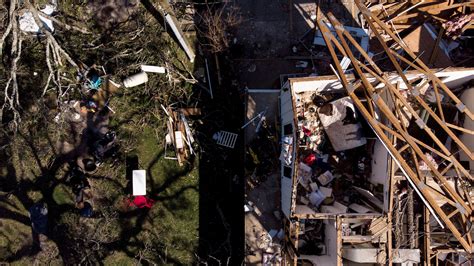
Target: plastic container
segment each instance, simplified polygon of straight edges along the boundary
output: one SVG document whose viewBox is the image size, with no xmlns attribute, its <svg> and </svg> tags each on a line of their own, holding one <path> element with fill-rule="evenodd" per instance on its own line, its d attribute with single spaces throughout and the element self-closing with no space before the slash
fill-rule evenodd
<svg viewBox="0 0 474 266">
<path fill-rule="evenodd" d="M 148 81 L 148 77 L 146 73 L 147 72 L 141 72 L 134 75 L 130 76 L 123 80 L 123 82 L 124 86 L 128 88 L 137 86 L 145 83 Z"/>
</svg>

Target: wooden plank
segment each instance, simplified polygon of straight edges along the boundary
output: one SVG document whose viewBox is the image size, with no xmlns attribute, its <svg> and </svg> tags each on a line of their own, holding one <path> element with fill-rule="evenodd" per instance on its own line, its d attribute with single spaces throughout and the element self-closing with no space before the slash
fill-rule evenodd
<svg viewBox="0 0 474 266">
<path fill-rule="evenodd" d="M 455 96 L 439 78 L 434 75 L 426 65 L 417 58 L 413 53 L 386 25 L 371 14 L 370 11 L 357 0 L 356 1 L 357 6 L 358 4 L 359 9 L 376 35 L 384 49 L 387 53 L 387 55 L 392 62 L 397 62 L 393 59 L 392 50 L 387 47 L 384 40 L 380 35 L 375 28 L 374 23 L 370 20 L 373 19 L 375 23 L 382 27 L 387 34 L 404 49 L 407 54 L 411 56 L 414 61 L 425 71 L 432 80 L 438 83 L 445 92 L 455 103 L 457 105 L 462 102 Z M 470 118 L 474 120 L 474 114 L 470 112 L 466 107 L 464 111 Z M 400 69 L 397 63 L 394 64 L 394 65 L 398 73 L 402 73 L 402 69 Z M 404 80 L 408 87 L 410 83 L 406 80 Z M 405 75 L 401 75 L 402 79 Z"/>
<path fill-rule="evenodd" d="M 423 205 L 423 209 L 424 227 L 423 225 L 424 231 L 423 237 L 424 245 L 424 266 L 429 266 L 431 265 L 430 260 L 431 262 L 431 240 L 430 235 L 431 231 L 430 224 L 430 213 L 427 207 Z M 427 178 L 425 175 L 424 179 L 425 183 L 427 182 Z M 450 219 L 449 215 L 447 218 Z"/>
<path fill-rule="evenodd" d="M 446 132 L 467 155 L 472 159 L 474 159 L 474 152 L 470 151 L 468 147 L 454 134 L 444 122 L 443 120 L 436 115 L 429 106 L 420 96 L 416 96 L 415 98 L 422 106 L 433 118 Z M 439 80 L 433 73 L 429 73 L 425 72 L 425 70 L 414 65 L 409 61 L 395 52 L 391 50 L 386 54 L 392 54 L 394 55 L 406 63 L 411 65 L 415 67 L 415 69 L 422 71 L 434 81 Z M 439 140 L 435 142 L 446 152 L 446 149 L 442 143 Z M 440 80 L 437 84 L 445 88 L 452 94 L 452 93 Z M 410 90 L 414 90 L 413 89 L 408 81 L 406 81 L 406 85 L 408 86 Z M 471 112 L 465 107 L 465 112 L 468 117 Z M 403 73 L 404 72 L 399 72 L 401 77 L 406 80 L 406 78 Z M 434 140 L 433 136 L 436 137 L 433 133 L 427 132 Z M 400 69 L 398 65 L 395 60 L 391 61 L 398 66 L 399 70 Z M 411 108 L 410 113 L 415 113 Z M 462 104 L 462 102 L 458 99 L 459 100 L 458 104 Z M 451 153 L 448 150 L 447 154 Z M 406 106 L 410 108 L 410 105 Z M 379 40 L 383 41 L 382 39 Z"/>
<path fill-rule="evenodd" d="M 406 100 L 399 92 L 398 89 L 394 88 L 386 78 L 384 79 L 379 77 L 381 81 L 396 94 L 398 99 L 403 102 L 404 106 L 408 109 L 415 119 L 421 119 L 418 114 L 411 106 Z M 328 17 L 334 25 L 334 26 L 343 46 L 347 49 L 347 44 L 343 38 L 340 33 L 344 28 L 331 13 Z M 431 130 L 426 126 L 423 129 L 442 150 L 446 154 L 451 154 L 451 153 Z M 422 101 L 422 104 L 429 113 L 432 114 L 434 113 L 426 103 L 422 100 L 420 96 L 416 96 L 417 100 Z M 416 151 L 422 159 L 424 157 L 424 153 Z M 460 163 L 456 162 L 457 167 L 462 167 Z M 467 170 L 463 172 L 468 176 L 470 175 Z M 406 78 L 402 72 L 402 79 L 406 80 Z M 429 167 L 431 165 L 424 159 L 423 159 Z M 442 183 L 445 180 L 438 176 L 441 180 Z M 352 57 L 351 60 L 352 62 L 356 62 Z M 346 50 L 347 53 L 350 53 L 350 50 Z M 356 65 L 353 67 L 357 68 L 360 67 Z M 371 73 L 377 77 L 378 77 L 375 73 Z M 397 64 L 397 68 L 401 68 Z M 363 72 L 357 71 L 361 74 Z M 370 58 L 365 60 L 371 60 Z M 387 45 L 384 43 L 385 47 Z M 445 125 L 441 125 L 445 127 Z"/>
<path fill-rule="evenodd" d="M 342 236 L 342 242 L 345 243 L 364 243 L 371 242 L 372 240 L 372 236 L 358 235 L 352 235 L 350 236 Z"/>
<path fill-rule="evenodd" d="M 441 102 L 440 94 L 439 93 L 438 88 L 435 82 L 432 82 L 432 86 L 435 93 L 436 100 L 438 108 L 438 110 L 440 114 L 440 116 L 443 122 L 445 122 L 444 114 Z"/>
<path fill-rule="evenodd" d="M 337 262 L 336 264 L 337 266 L 341 266 L 343 265 L 342 260 L 342 246 L 343 242 L 342 231 L 342 221 L 341 217 L 337 216 L 336 221 L 336 229 L 337 233 L 336 242 L 337 258 Z"/>
<path fill-rule="evenodd" d="M 444 27 L 441 27 L 441 28 L 436 39 L 436 41 L 433 47 L 432 52 L 430 56 L 428 65 L 432 65 L 438 54 L 440 48 L 439 45 L 445 32 L 445 31 Z"/>
</svg>

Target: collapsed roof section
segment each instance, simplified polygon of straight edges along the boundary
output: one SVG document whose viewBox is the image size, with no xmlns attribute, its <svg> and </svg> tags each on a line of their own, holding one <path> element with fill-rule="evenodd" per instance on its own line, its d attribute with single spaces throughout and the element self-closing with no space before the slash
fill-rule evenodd
<svg viewBox="0 0 474 266">
<path fill-rule="evenodd" d="M 379 3 L 368 7 L 369 11 L 390 27 L 392 31 L 398 35 L 402 35 L 416 28 L 429 21 L 436 25 L 441 27 L 443 32 L 449 37 L 453 39 L 460 37 L 461 33 L 468 29 L 472 29 L 474 26 L 472 22 L 472 13 L 468 13 L 468 8 L 474 7 L 474 2 L 470 1 L 396 1 L 392 3 Z M 383 35 L 388 40 L 392 38 L 388 35 Z M 383 29 L 380 26 L 374 25 L 379 30 Z"/>
<path fill-rule="evenodd" d="M 462 127 L 463 120 L 473 121 L 474 115 L 452 90 L 463 86 L 474 77 L 474 69 L 460 70 L 456 69 L 443 72 L 432 70 L 419 58 L 410 49 L 388 26 L 358 1 L 355 2 L 396 72 L 395 76 L 383 71 L 379 67 L 344 27 L 330 12 L 327 16 L 329 21 L 318 20 L 318 25 L 335 65 L 338 79 L 359 111 L 388 151 L 398 167 L 397 171 L 401 171 L 429 210 L 440 226 L 449 230 L 462 248 L 468 253 L 472 253 L 471 217 L 474 206 L 472 199 L 473 178 L 470 170 L 460 158 L 461 153 L 469 162 L 474 159 L 473 148 L 460 135 L 468 135 L 471 140 L 473 131 Z M 354 73 L 354 78 L 345 75 L 345 71 L 341 66 L 341 58 L 348 58 Z M 337 39 L 325 23 L 329 22 L 337 35 Z M 360 56 L 356 56 L 350 47 L 356 47 Z M 410 74 L 407 69 L 413 69 L 416 74 Z M 386 42 L 389 38 L 392 44 Z"/>
</svg>

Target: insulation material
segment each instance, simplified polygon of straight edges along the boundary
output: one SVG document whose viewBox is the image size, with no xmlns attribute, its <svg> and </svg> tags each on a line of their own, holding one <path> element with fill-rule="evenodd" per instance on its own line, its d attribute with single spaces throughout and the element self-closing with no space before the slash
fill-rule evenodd
<svg viewBox="0 0 474 266">
<path fill-rule="evenodd" d="M 324 128 L 335 151 L 342 151 L 358 147 L 366 144 L 366 139 L 363 135 L 361 124 L 357 120 L 355 109 L 351 99 L 348 96 L 334 101 L 318 109 L 319 117 Z"/>
</svg>

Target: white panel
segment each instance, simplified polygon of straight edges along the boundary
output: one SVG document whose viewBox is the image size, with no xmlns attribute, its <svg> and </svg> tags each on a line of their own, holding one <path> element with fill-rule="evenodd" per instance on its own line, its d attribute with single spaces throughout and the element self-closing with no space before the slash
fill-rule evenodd
<svg viewBox="0 0 474 266">
<path fill-rule="evenodd" d="M 374 150 L 372 156 L 373 159 L 371 163 L 371 169 L 370 182 L 375 185 L 380 184 L 384 185 L 388 179 L 388 153 L 381 141 L 377 139 L 374 145 Z"/>
<path fill-rule="evenodd" d="M 308 91 L 313 91 L 317 92 L 324 91 L 333 91 L 344 90 L 341 83 L 338 80 L 336 76 L 323 76 L 325 77 L 311 78 L 302 78 L 298 80 L 293 80 L 292 85 L 292 89 L 294 93 L 298 93 Z"/>
<path fill-rule="evenodd" d="M 146 195 L 146 170 L 133 170 L 132 186 L 133 188 L 133 195 L 136 196 L 142 195 Z"/>
<path fill-rule="evenodd" d="M 472 112 L 474 111 L 474 88 L 470 88 L 465 91 L 462 94 L 460 100 L 465 104 L 468 109 Z M 474 135 L 463 133 L 460 137 L 461 141 L 467 146 L 470 151 L 474 151 Z M 469 159 L 469 158 L 465 153 L 465 152 L 461 150 L 460 157 L 461 161 L 469 161 L 470 171 L 474 170 L 474 161 Z M 474 121 L 470 119 L 466 116 L 463 126 L 466 129 L 470 130 L 474 130 Z"/>
</svg>

